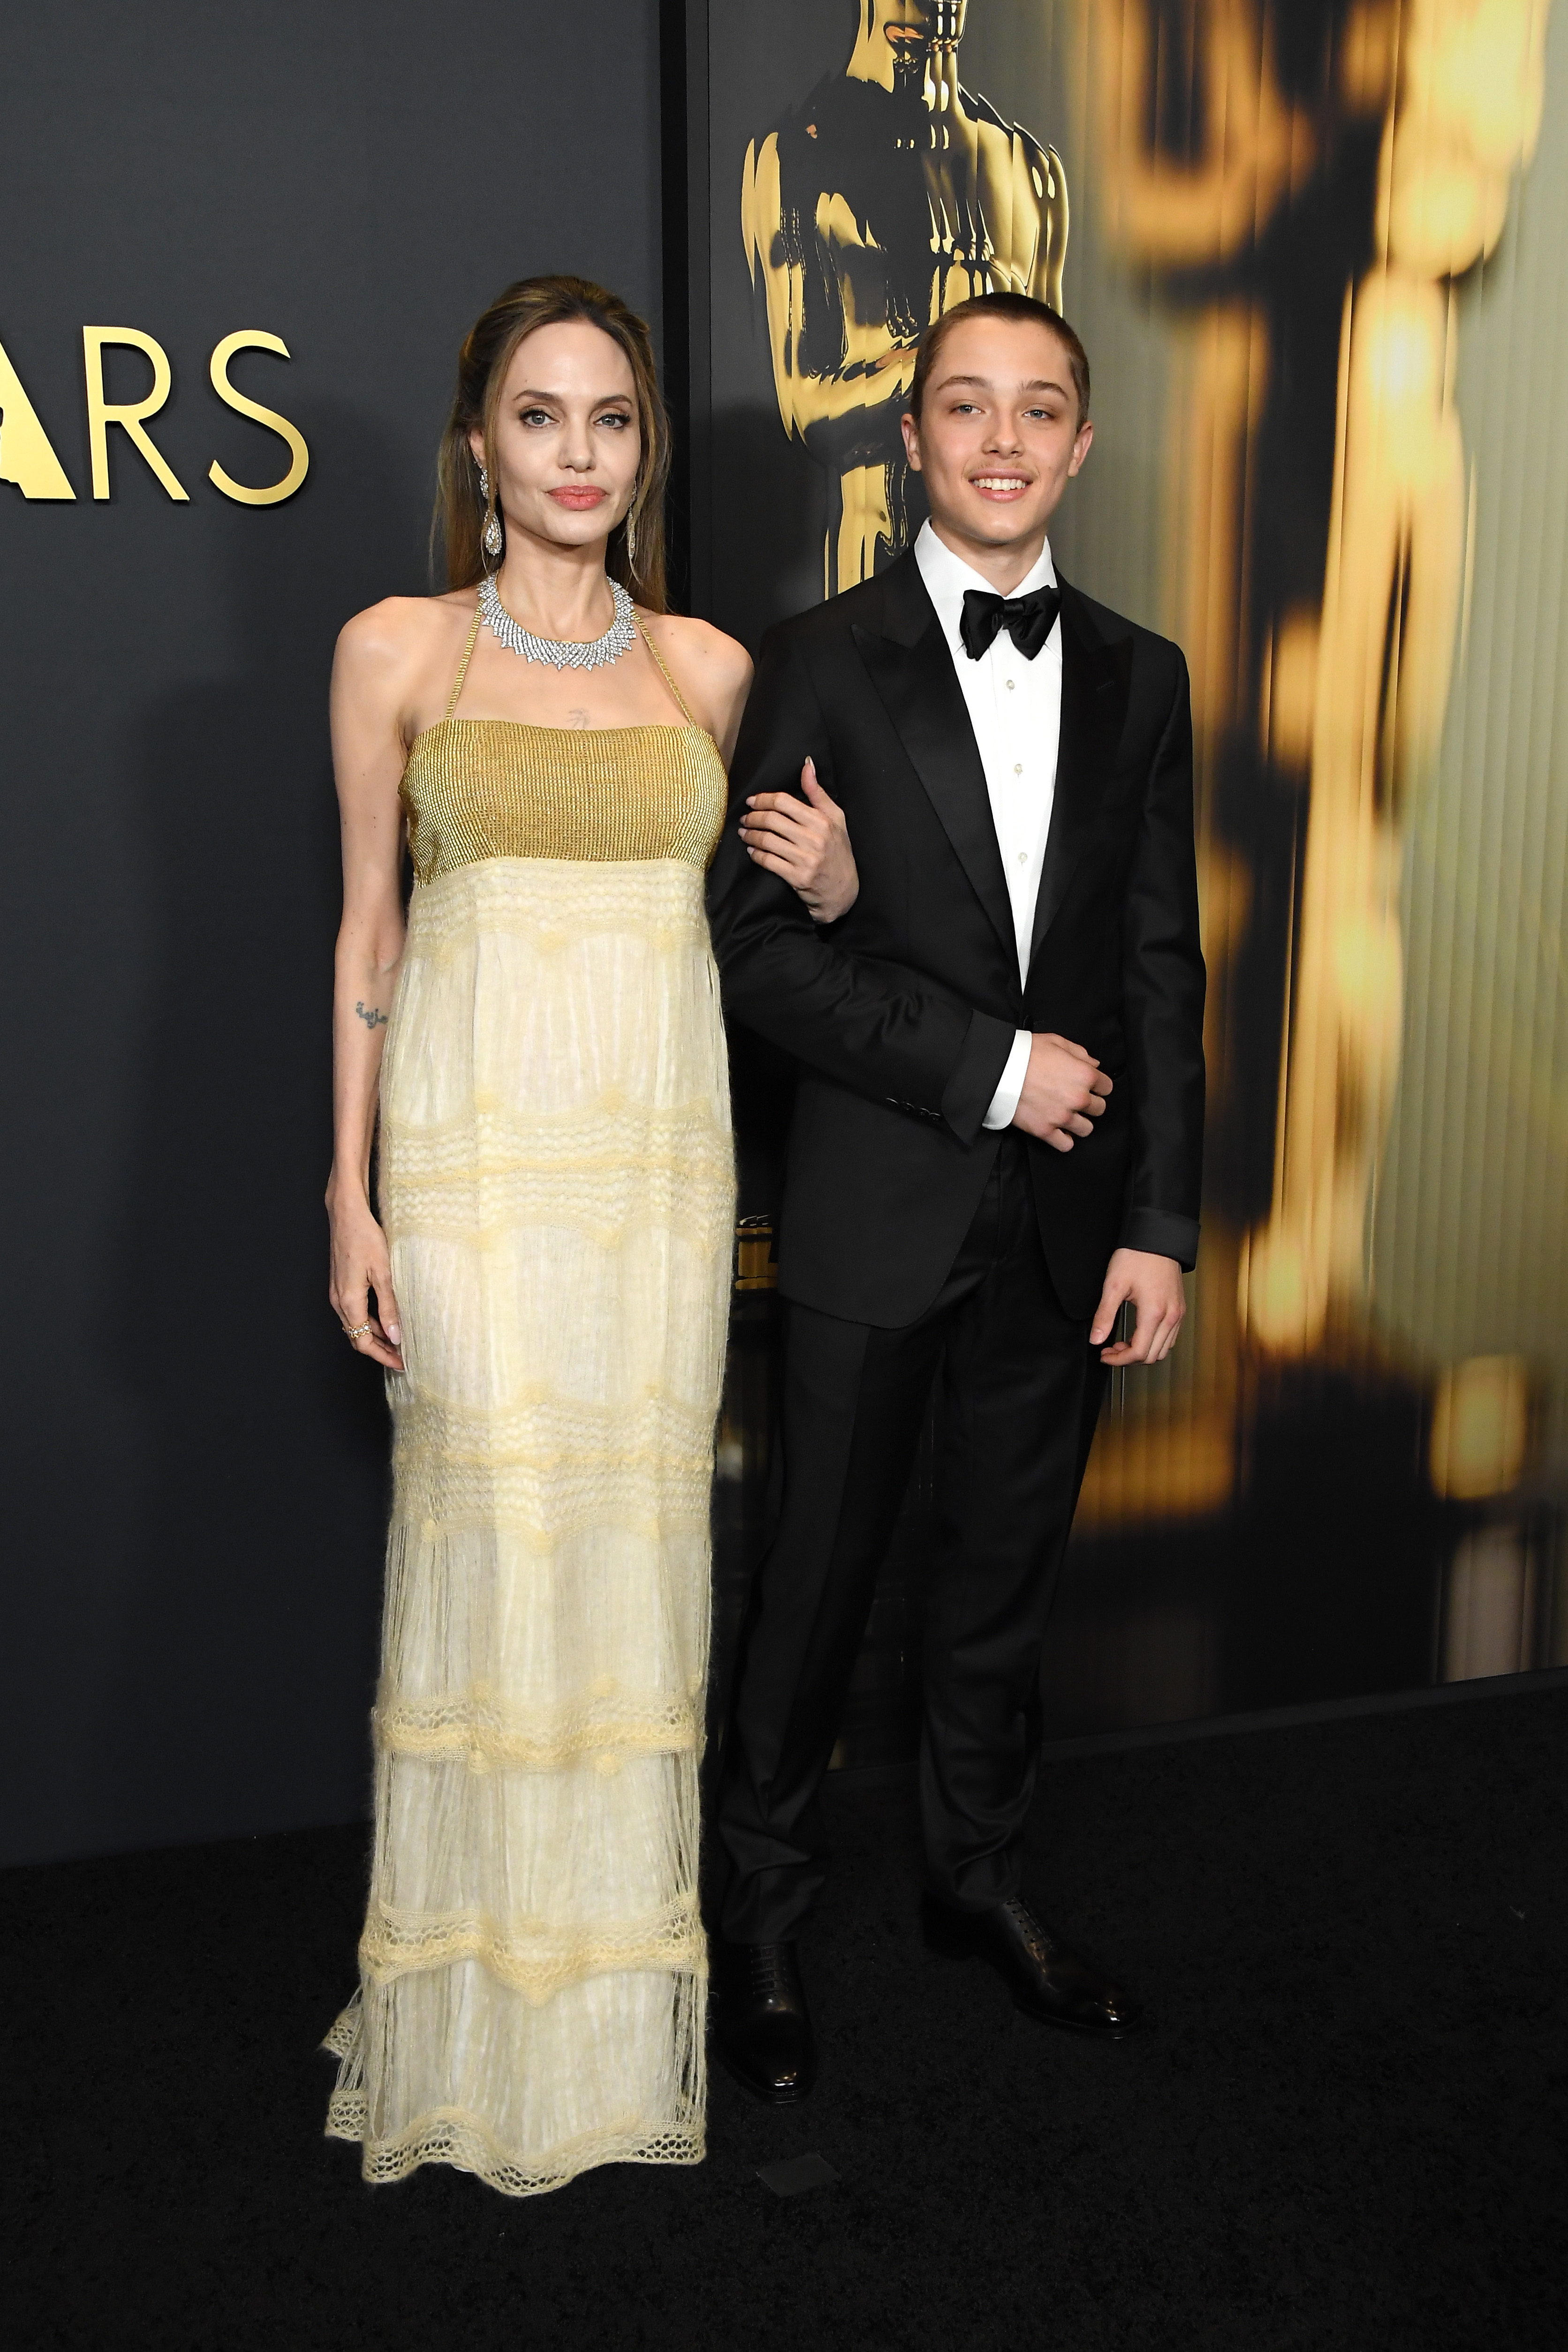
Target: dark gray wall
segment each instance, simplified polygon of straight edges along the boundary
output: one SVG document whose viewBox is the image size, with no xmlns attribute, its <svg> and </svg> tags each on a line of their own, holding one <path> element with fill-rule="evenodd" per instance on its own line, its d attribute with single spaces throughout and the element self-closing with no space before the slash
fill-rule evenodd
<svg viewBox="0 0 1568 2352">
<path fill-rule="evenodd" d="M 0 482 L 0 734 L 4 820 L 4 1433 L 0 1859 L 25 1860 L 348 1819 L 364 1806 L 385 1479 L 385 1427 L 377 1382 L 346 1350 L 324 1300 L 329 964 L 338 878 L 324 702 L 334 634 L 349 614 L 383 594 L 423 589 L 431 467 L 461 331 L 509 278 L 561 267 L 601 278 L 645 310 L 657 303 L 657 36 L 653 0 L 601 0 L 579 70 L 558 10 L 530 0 L 480 13 L 443 0 L 145 0 L 133 10 L 53 2 L 9 19 L 0 103 L 0 336 L 78 491 L 77 504 L 31 503 Z M 82 325 L 134 325 L 161 341 L 174 365 L 174 397 L 150 428 L 192 497 L 176 506 L 116 433 L 112 501 L 90 500 L 82 385 Z M 235 381 L 297 422 L 312 449 L 308 482 L 287 505 L 254 510 L 228 503 L 205 479 L 213 457 L 253 482 L 281 473 L 282 444 L 222 408 L 206 382 L 212 346 L 239 327 L 281 335 L 292 359 L 240 359 Z M 146 366 L 129 353 L 112 362 L 111 396 L 134 397 Z"/>
</svg>

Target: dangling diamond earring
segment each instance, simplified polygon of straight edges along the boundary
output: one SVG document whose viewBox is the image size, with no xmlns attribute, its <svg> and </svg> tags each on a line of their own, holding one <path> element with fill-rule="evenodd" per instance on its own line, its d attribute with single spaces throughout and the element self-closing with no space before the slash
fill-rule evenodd
<svg viewBox="0 0 1568 2352">
<path fill-rule="evenodd" d="M 490 505 L 490 487 L 486 468 L 482 463 L 479 467 L 479 476 L 481 498 L 488 510 L 487 518 L 482 536 L 482 546 L 491 557 L 499 556 L 503 544 L 503 533 L 497 512 Z"/>
<path fill-rule="evenodd" d="M 636 533 L 635 509 L 628 510 L 625 528 L 626 556 L 629 569 L 635 569 Z"/>
</svg>

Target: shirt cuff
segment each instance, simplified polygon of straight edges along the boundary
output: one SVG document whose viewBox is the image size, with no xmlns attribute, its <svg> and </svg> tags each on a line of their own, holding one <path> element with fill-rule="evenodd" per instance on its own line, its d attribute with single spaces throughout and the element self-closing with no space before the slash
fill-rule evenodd
<svg viewBox="0 0 1568 2352">
<path fill-rule="evenodd" d="M 1020 1030 L 1017 1034 L 988 1109 L 982 1122 L 984 1129 L 994 1130 L 1010 1127 L 1017 1110 L 1027 1070 L 1032 1040 L 1031 1032 Z"/>
</svg>

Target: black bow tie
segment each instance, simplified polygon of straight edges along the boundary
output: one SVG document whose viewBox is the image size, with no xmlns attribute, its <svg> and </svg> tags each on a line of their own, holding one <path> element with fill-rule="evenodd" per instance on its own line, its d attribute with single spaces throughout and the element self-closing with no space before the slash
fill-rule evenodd
<svg viewBox="0 0 1568 2352">
<path fill-rule="evenodd" d="M 964 593 L 960 632 L 966 653 L 977 661 L 988 650 L 999 631 L 1005 628 L 1023 657 L 1032 661 L 1047 640 L 1059 614 L 1060 600 L 1057 586 L 1048 583 L 1024 596 L 1008 599 L 991 592 L 972 589 Z"/>
</svg>

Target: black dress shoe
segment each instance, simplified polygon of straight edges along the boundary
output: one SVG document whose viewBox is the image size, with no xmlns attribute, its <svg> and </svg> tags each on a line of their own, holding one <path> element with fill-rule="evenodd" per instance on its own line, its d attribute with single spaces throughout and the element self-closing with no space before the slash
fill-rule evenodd
<svg viewBox="0 0 1568 2352">
<path fill-rule="evenodd" d="M 959 1911 L 927 1895 L 923 1900 L 923 1922 L 927 1948 L 951 1958 L 980 1958 L 996 1969 L 1008 1986 L 1016 2007 L 1036 2020 L 1111 2040 L 1119 2039 L 1142 2024 L 1142 2009 L 1037 1919 L 1023 1901 L 1016 1898 L 977 1912 Z"/>
<path fill-rule="evenodd" d="M 720 2058 L 736 2080 L 757 2098 L 772 2106 L 794 2105 L 808 2095 L 815 2077 L 815 2039 L 793 1942 L 741 1945 L 718 1941 L 713 1946 L 716 2041 Z"/>
</svg>

